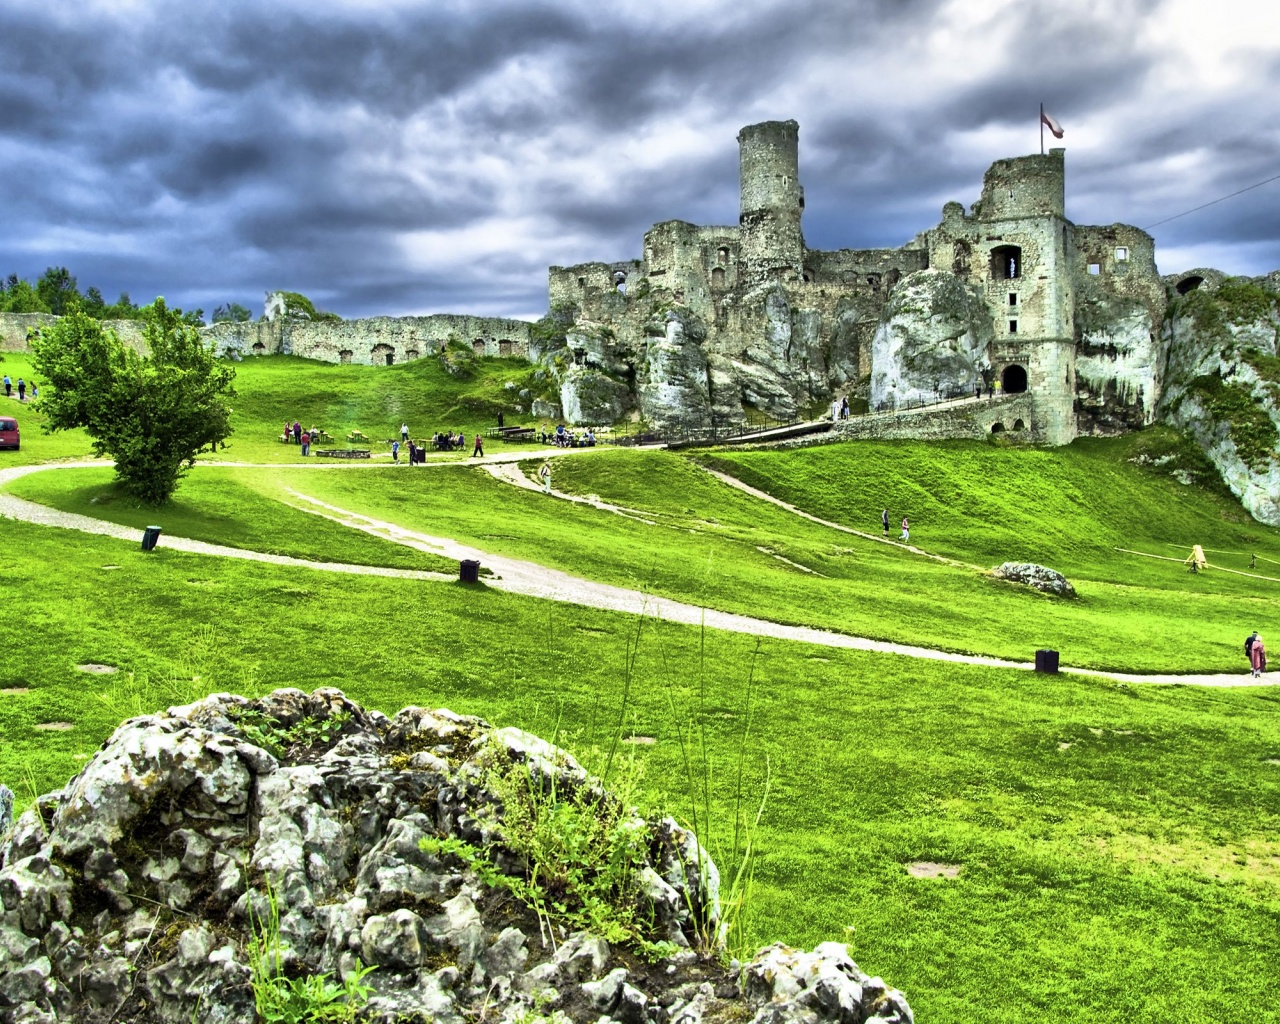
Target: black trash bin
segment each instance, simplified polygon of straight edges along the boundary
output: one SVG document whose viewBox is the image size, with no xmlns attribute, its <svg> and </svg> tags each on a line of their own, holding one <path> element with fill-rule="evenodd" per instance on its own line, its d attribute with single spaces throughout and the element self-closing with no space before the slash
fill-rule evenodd
<svg viewBox="0 0 1280 1024">
<path fill-rule="evenodd" d="M 144 552 L 150 552 L 155 548 L 162 530 L 160 526 L 151 525 L 145 528 L 141 546 Z"/>
<path fill-rule="evenodd" d="M 1059 652 L 1055 650 L 1044 649 L 1035 651 L 1035 672 L 1057 674 L 1059 670 Z"/>
<path fill-rule="evenodd" d="M 480 563 L 478 560 L 466 559 L 460 561 L 460 581 L 466 583 L 479 583 L 479 576 Z"/>
</svg>

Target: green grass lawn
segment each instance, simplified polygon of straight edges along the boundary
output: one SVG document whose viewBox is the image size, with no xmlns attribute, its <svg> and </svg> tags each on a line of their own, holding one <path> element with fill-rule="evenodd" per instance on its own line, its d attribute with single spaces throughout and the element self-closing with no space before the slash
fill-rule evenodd
<svg viewBox="0 0 1280 1024">
<path fill-rule="evenodd" d="M 0 387 L 0 413 L 18 418 L 21 434 L 21 446 L 17 451 L 9 450 L 0 451 L 0 469 L 13 466 L 33 464 L 62 459 L 92 457 L 91 441 L 86 433 L 79 429 L 48 435 L 42 431 L 47 419 L 39 412 L 38 402 L 18 403 L 15 381 L 22 376 L 28 383 L 39 380 L 26 353 L 2 352 L 0 356 L 0 376 L 8 374 L 15 383 L 13 396 L 6 400 Z"/>
<path fill-rule="evenodd" d="M 534 422 L 531 416 L 514 413 L 520 389 L 530 385 L 533 371 L 526 361 L 509 358 L 477 358 L 468 377 L 453 378 L 434 357 L 388 367 L 357 364 L 333 364 L 297 357 L 275 356 L 247 359 L 235 364 L 237 397 L 232 401 L 234 434 L 215 458 L 257 462 L 302 461 L 298 448 L 277 441 L 284 423 L 298 420 L 306 428 L 316 424 L 334 437 L 336 447 L 347 447 L 347 434 L 357 429 L 369 438 L 374 451 L 387 452 L 390 440 L 399 438 L 401 425 L 407 423 L 415 440 L 427 440 L 438 431 L 461 431 L 471 436 L 495 426 L 498 412 L 503 410 L 508 425 Z"/>
<path fill-rule="evenodd" d="M 1073 576 L 1081 597 L 1068 602 L 823 527 L 729 488 L 677 455 L 657 452 L 604 452 L 557 462 L 555 487 L 594 493 L 644 513 L 649 523 L 503 485 L 475 468 L 408 472 L 314 473 L 283 471 L 279 478 L 299 491 L 430 534 L 448 536 L 499 554 L 523 557 L 591 578 L 726 610 L 886 639 L 1026 660 L 1042 646 L 1060 650 L 1067 664 L 1104 668 L 1178 672 L 1243 670 L 1242 637 L 1266 616 L 1280 586 L 1222 574 L 1187 575 L 1178 564 L 1141 560 L 1130 581 Z"/>
<path fill-rule="evenodd" d="M 747 790 L 758 798 L 767 760 L 772 783 L 758 839 L 760 856 L 750 928 L 753 939 L 806 945 L 847 937 L 861 966 L 905 990 L 920 1020 L 953 1024 L 999 1021 L 1250 1022 L 1271 1019 L 1280 994 L 1273 949 L 1280 908 L 1280 693 L 1267 689 L 1215 690 L 1121 686 L 762 641 L 747 704 L 755 640 L 708 631 L 667 624 L 642 622 L 629 706 L 621 706 L 625 650 L 639 620 L 449 583 L 360 578 L 210 559 L 0 520 L 0 572 L 12 628 L 0 632 L 0 687 L 13 690 L 0 699 L 0 776 L 21 793 L 59 786 L 136 704 L 226 688 L 252 693 L 283 685 L 338 685 L 360 702 L 391 712 L 408 703 L 443 706 L 549 734 L 557 721 L 568 746 L 581 751 L 621 730 L 656 738 L 655 745 L 630 748 L 644 761 L 647 798 L 688 817 L 676 728 L 705 728 L 713 773 L 718 841 L 731 821 L 733 776 L 748 719 Z M 955 879 L 912 879 L 904 866 L 927 859 L 960 866 Z M 120 666 L 115 676 L 87 676 L 75 668 L 86 661 Z M 50 721 L 70 723 L 67 731 L 37 730 Z"/>
<path fill-rule="evenodd" d="M 20 478 L 9 490 L 18 496 L 63 510 L 142 529 L 149 524 L 160 525 L 168 534 L 262 552 L 308 559 L 457 573 L 457 562 L 338 525 L 317 515 L 294 507 L 286 490 L 264 471 L 201 466 L 184 481 L 173 499 L 158 509 L 140 502 L 122 491 L 109 468 L 83 468 L 49 471 Z"/>
</svg>

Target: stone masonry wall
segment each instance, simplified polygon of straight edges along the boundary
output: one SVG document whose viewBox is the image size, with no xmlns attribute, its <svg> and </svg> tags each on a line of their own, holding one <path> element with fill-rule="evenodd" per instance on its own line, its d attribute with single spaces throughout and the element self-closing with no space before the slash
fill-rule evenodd
<svg viewBox="0 0 1280 1024">
<path fill-rule="evenodd" d="M 28 338 L 31 331 L 38 331 L 57 322 L 59 318 L 50 314 L 38 313 L 18 313 L 0 312 L 0 351 L 24 352 L 29 350 Z M 113 330 L 124 343 L 140 352 L 146 348 L 142 338 L 141 322 L 129 320 L 104 321 L 105 326 Z"/>
</svg>

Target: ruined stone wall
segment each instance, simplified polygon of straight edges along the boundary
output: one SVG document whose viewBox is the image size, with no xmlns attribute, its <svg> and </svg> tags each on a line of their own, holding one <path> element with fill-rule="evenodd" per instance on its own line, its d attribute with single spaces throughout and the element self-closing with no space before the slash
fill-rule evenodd
<svg viewBox="0 0 1280 1024">
<path fill-rule="evenodd" d="M 1070 233 L 1072 243 L 1067 270 L 1076 296 L 1074 330 L 1076 348 L 1076 412 L 1081 432 L 1109 435 L 1152 423 L 1164 386 L 1164 325 L 1169 292 L 1156 271 L 1153 238 L 1134 226 L 1116 224 L 1108 226 L 1074 226 Z"/>
<path fill-rule="evenodd" d="M 451 339 L 470 345 L 478 355 L 529 357 L 529 324 L 524 321 L 445 314 L 421 317 L 379 317 L 332 322 L 278 318 L 274 320 L 235 324 L 222 322 L 205 328 L 205 335 L 221 355 L 255 355 L 288 354 L 335 363 L 362 363 L 378 365 L 405 362 L 436 353 Z"/>
<path fill-rule="evenodd" d="M 59 317 L 43 313 L 18 313 L 0 312 L 0 351 L 29 352 L 28 338 L 31 332 L 46 328 L 56 323 Z M 146 348 L 142 335 L 142 322 L 130 320 L 111 320 L 102 322 L 104 326 L 114 331 L 123 343 L 141 354 Z"/>
<path fill-rule="evenodd" d="M 1056 148 L 1044 155 L 1038 154 L 995 161 L 985 173 L 981 198 L 971 208 L 977 219 L 986 220 L 1048 216 L 1065 217 L 1065 149 Z"/>
<path fill-rule="evenodd" d="M 902 249 L 844 250 L 832 251 L 806 250 L 804 257 L 804 280 L 811 283 L 890 289 L 902 276 L 929 267 L 929 253 L 927 249 Z"/>
<path fill-rule="evenodd" d="M 1052 443 L 1036 425 L 1039 419 L 1034 396 L 1027 394 L 958 404 L 934 410 L 928 409 L 855 417 L 835 423 L 831 436 L 844 440 L 864 439 L 893 440 L 987 439 L 999 433 L 1015 441 Z"/>
</svg>

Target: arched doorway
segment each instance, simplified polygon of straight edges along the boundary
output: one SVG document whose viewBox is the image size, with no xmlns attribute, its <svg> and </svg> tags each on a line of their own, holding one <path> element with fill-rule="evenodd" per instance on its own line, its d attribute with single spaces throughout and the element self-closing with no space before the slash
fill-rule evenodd
<svg viewBox="0 0 1280 1024">
<path fill-rule="evenodd" d="M 1002 422 L 996 422 L 991 427 L 990 432 L 994 434 L 1002 433 L 1006 430 Z"/>
<path fill-rule="evenodd" d="M 1204 283 L 1204 279 L 1200 276 L 1196 275 L 1191 275 L 1178 282 L 1176 289 L 1180 295 L 1185 295 L 1197 289 Z"/>
<path fill-rule="evenodd" d="M 371 352 L 371 363 L 374 365 L 393 365 L 395 357 L 394 350 L 390 345 L 384 344 L 379 344 L 374 346 Z"/>
<path fill-rule="evenodd" d="M 1016 419 L 1013 425 L 1013 431 L 1021 431 L 1025 429 L 1025 422 L 1021 419 Z"/>
<path fill-rule="evenodd" d="M 1027 390 L 1028 382 L 1026 368 L 1015 364 L 1005 367 L 1001 376 L 1001 387 L 1003 392 L 1007 394 L 1023 393 Z"/>
<path fill-rule="evenodd" d="M 1022 277 L 1022 259 L 1020 246 L 1011 245 L 1003 245 L 993 248 L 990 252 L 990 275 L 993 280 L 1012 280 Z"/>
</svg>

